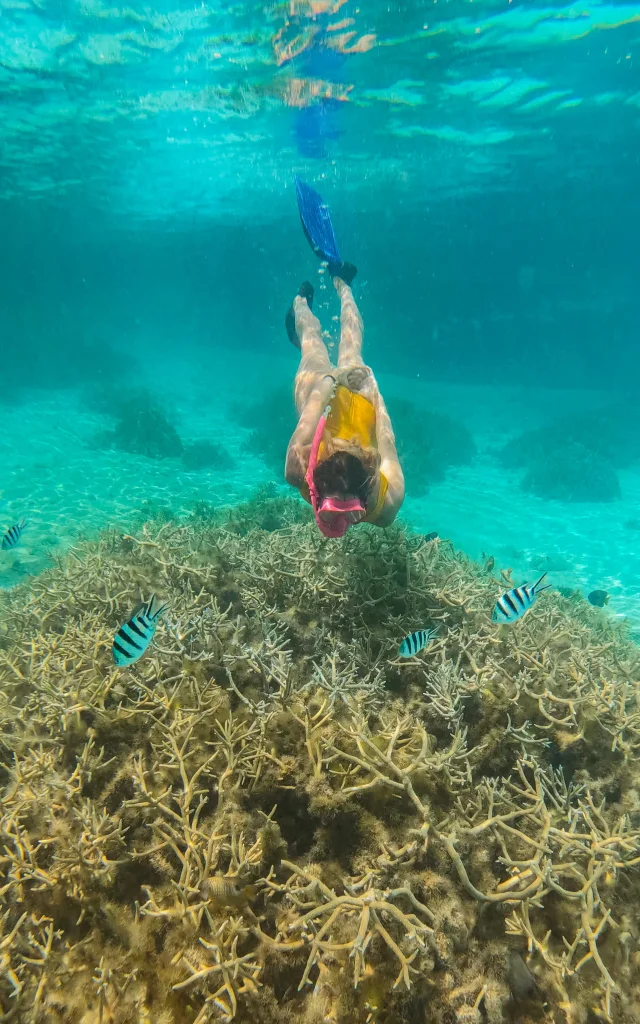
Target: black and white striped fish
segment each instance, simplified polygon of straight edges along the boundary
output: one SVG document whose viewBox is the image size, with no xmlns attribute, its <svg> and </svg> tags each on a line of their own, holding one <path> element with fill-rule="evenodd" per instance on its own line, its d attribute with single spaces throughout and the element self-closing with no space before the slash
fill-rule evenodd
<svg viewBox="0 0 640 1024">
<path fill-rule="evenodd" d="M 24 516 L 18 523 L 10 527 L 3 536 L 1 547 L 5 550 L 13 548 L 17 545 L 27 521 Z"/>
<path fill-rule="evenodd" d="M 438 629 L 421 629 L 413 632 L 404 638 L 399 647 L 398 652 L 401 657 L 412 657 L 424 649 L 438 634 Z"/>
<path fill-rule="evenodd" d="M 505 593 L 497 600 L 492 613 L 492 622 L 503 623 L 514 622 L 525 614 L 533 603 L 538 593 L 550 588 L 550 583 L 541 588 L 540 584 L 546 575 L 546 571 L 534 584 L 523 584 Z"/>
<path fill-rule="evenodd" d="M 119 629 L 114 638 L 112 650 L 114 661 L 117 666 L 124 666 L 133 664 L 144 654 L 154 636 L 159 618 L 166 609 L 167 604 L 159 602 L 154 594 L 150 601 L 138 611 Z"/>
</svg>

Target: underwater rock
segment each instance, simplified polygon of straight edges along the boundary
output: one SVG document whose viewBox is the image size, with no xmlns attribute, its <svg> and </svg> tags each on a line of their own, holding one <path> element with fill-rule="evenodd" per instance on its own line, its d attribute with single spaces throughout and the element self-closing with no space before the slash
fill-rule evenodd
<svg viewBox="0 0 640 1024">
<path fill-rule="evenodd" d="M 620 498 L 620 487 L 616 472 L 612 465 L 603 457 L 594 453 L 578 442 L 570 442 L 547 453 L 538 460 L 533 462 L 522 483 L 524 489 L 542 498 L 560 500 L 570 502 L 609 502 Z"/>
<path fill-rule="evenodd" d="M 231 467 L 232 461 L 227 450 L 222 446 L 208 440 L 200 440 L 187 445 L 182 452 L 182 462 L 186 469 L 194 471 L 204 469 L 225 469 Z"/>
</svg>

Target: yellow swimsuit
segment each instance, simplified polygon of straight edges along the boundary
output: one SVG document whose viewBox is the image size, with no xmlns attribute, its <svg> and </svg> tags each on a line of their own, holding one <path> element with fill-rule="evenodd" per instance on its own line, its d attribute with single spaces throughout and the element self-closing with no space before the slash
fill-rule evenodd
<svg viewBox="0 0 640 1024">
<path fill-rule="evenodd" d="M 374 405 L 359 393 L 351 391 L 343 385 L 338 385 L 332 402 L 325 429 L 331 438 L 337 438 L 359 445 L 364 448 L 369 447 L 377 448 L 375 413 Z M 388 481 L 384 474 L 379 473 L 380 483 L 378 497 L 374 507 L 367 515 L 365 521 L 371 523 L 375 523 L 383 507 L 388 487 Z M 318 450 L 318 464 L 327 458 L 327 447 L 323 437 Z"/>
</svg>

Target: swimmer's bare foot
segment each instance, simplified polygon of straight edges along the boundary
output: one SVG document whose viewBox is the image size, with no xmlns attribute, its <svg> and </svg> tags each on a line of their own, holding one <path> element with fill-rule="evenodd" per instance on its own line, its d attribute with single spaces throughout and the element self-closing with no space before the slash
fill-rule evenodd
<svg viewBox="0 0 640 1024">
<path fill-rule="evenodd" d="M 285 319 L 285 326 L 289 340 L 296 348 L 300 349 L 300 342 L 295 329 L 295 313 L 292 305 L 287 312 Z M 310 310 L 313 308 L 314 288 L 310 282 L 306 281 L 299 287 L 298 295 L 305 299 Z"/>
</svg>

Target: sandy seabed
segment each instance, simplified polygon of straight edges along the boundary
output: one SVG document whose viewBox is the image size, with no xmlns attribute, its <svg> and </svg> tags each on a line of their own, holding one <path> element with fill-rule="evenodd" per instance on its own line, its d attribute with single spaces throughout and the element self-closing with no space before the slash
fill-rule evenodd
<svg viewBox="0 0 640 1024">
<path fill-rule="evenodd" d="M 26 514 L 30 522 L 17 549 L 0 553 L 0 587 L 8 587 L 51 564 L 51 554 L 61 553 L 79 539 L 90 537 L 109 525 L 130 529 L 161 507 L 178 516 L 189 512 L 197 501 L 226 506 L 247 499 L 258 485 L 272 481 L 284 485 L 249 446 L 249 432 L 238 426 L 228 414 L 229 404 L 283 383 L 293 376 L 295 361 L 288 352 L 275 358 L 255 360 L 240 383 L 227 386 L 230 355 L 221 353 L 202 368 L 171 366 L 170 383 L 162 366 L 145 383 L 170 404 L 180 435 L 188 440 L 209 439 L 224 445 L 231 457 L 231 469 L 188 472 L 177 459 L 156 460 L 91 447 L 91 438 L 111 421 L 89 410 L 77 392 L 34 392 L 25 403 L 0 407 L 0 526 L 6 528 Z M 637 531 L 632 528 L 640 502 L 640 471 L 620 471 L 622 499 L 608 504 L 574 504 L 539 499 L 520 490 L 518 473 L 503 469 L 494 456 L 498 448 L 519 431 L 548 422 L 554 416 L 610 404 L 612 397 L 604 393 L 456 386 L 382 375 L 379 380 L 386 395 L 401 395 L 427 408 L 459 418 L 472 432 L 479 450 L 473 465 L 450 470 L 445 481 L 434 485 L 419 499 L 408 494 L 401 514 L 417 531 L 437 531 L 472 558 L 493 555 L 499 567 L 512 568 L 516 579 L 529 580 L 546 569 L 555 586 L 609 590 L 609 613 L 640 623 L 640 557 Z"/>
</svg>

